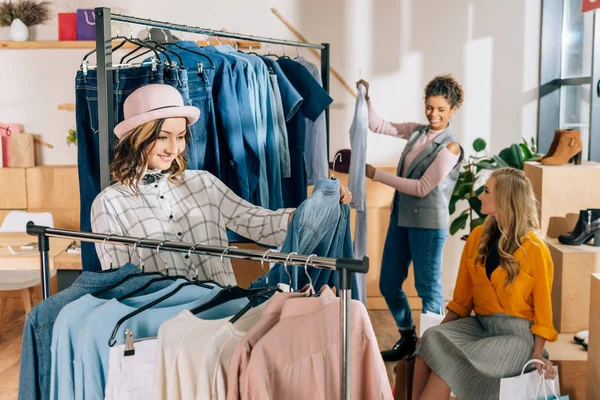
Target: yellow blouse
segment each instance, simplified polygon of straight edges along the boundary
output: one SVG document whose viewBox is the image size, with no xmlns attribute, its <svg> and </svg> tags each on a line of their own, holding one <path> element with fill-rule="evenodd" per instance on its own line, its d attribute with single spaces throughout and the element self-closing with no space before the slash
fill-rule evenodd
<svg viewBox="0 0 600 400">
<path fill-rule="evenodd" d="M 520 270 L 512 285 L 504 286 L 507 275 L 503 267 L 496 268 L 488 280 L 484 263 L 474 263 L 478 253 L 478 247 L 483 231 L 483 227 L 479 226 L 472 231 L 466 243 L 462 256 L 452 302 L 448 304 L 448 309 L 463 317 L 469 316 L 473 310 L 480 315 L 488 315 L 503 313 L 533 321 L 532 333 L 554 342 L 558 336 L 553 324 L 551 295 L 554 270 L 553 262 L 547 245 L 535 233 L 530 232 L 521 240 L 522 248 L 517 249 L 513 255 L 520 264 Z"/>
</svg>

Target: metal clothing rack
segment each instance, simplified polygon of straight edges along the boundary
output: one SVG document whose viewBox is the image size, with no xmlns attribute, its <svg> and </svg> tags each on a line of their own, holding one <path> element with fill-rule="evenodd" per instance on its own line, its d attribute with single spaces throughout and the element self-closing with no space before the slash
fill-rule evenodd
<svg viewBox="0 0 600 400">
<path fill-rule="evenodd" d="M 160 249 L 166 251 L 180 252 L 247 260 L 281 263 L 288 262 L 290 264 L 305 265 L 318 268 L 338 270 L 340 277 L 340 322 L 342 346 L 341 369 L 342 373 L 341 386 L 341 400 L 350 400 L 350 378 L 351 374 L 350 353 L 351 312 L 350 305 L 353 273 L 367 273 L 369 269 L 369 260 L 366 255 L 362 260 L 299 255 L 294 253 L 266 252 L 255 250 L 249 250 L 227 247 L 200 245 L 178 242 L 173 242 L 140 238 L 57 229 L 36 225 L 30 221 L 27 225 L 27 234 L 38 237 L 38 248 L 40 253 L 42 294 L 43 299 L 49 298 L 49 238 L 51 237 L 99 243 L 107 243 L 151 249 Z"/>
<path fill-rule="evenodd" d="M 98 6 L 95 10 L 96 41 L 98 92 L 100 183 L 101 190 L 110 185 L 110 163 L 114 146 L 115 138 L 113 134 L 114 122 L 113 118 L 114 112 L 113 89 L 113 74 L 111 30 L 111 21 L 121 22 L 172 30 L 206 35 L 226 38 L 287 46 L 310 48 L 321 50 L 321 71 L 323 88 L 329 93 L 330 77 L 330 47 L 328 43 L 316 44 L 247 35 L 153 20 L 118 14 L 112 14 L 110 8 Z M 329 106 L 326 110 L 327 154 L 329 158 Z"/>
</svg>

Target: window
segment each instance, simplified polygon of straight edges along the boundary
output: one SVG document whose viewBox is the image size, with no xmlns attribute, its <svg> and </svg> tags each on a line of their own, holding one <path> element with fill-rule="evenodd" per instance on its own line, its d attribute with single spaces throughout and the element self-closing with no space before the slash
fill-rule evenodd
<svg viewBox="0 0 600 400">
<path fill-rule="evenodd" d="M 581 13 L 582 4 L 580 0 L 543 0 L 540 61 L 540 79 L 538 125 L 538 148 L 541 153 L 546 152 L 551 144 L 555 130 L 572 128 L 581 130 L 583 146 L 583 160 L 600 161 L 600 19 L 595 12 Z"/>
</svg>

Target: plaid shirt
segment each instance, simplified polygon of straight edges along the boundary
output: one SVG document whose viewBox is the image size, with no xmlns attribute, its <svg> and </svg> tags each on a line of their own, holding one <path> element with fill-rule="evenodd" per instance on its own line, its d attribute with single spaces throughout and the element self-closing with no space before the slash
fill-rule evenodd
<svg viewBox="0 0 600 400">
<path fill-rule="evenodd" d="M 202 244 L 226 247 L 228 243 L 226 232 L 227 228 L 253 241 L 270 246 L 278 246 L 282 244 L 287 233 L 289 216 L 295 209 L 268 210 L 253 205 L 239 197 L 222 182 L 208 172 L 187 170 L 182 184 L 170 182 L 167 175 L 152 183 L 145 182 L 139 185 L 139 197 L 128 186 L 118 183 L 103 190 L 94 201 L 91 212 L 92 230 L 98 233 Z M 224 285 L 235 285 L 236 281 L 229 258 L 221 262 L 220 257 L 192 255 L 189 259 L 186 253 L 162 251 L 158 256 L 156 250 L 142 249 L 133 250 L 133 246 L 112 245 L 97 243 L 96 247 L 103 269 L 120 266 L 133 261 L 139 262 L 140 252 L 147 271 L 166 271 L 168 265 L 169 275 L 180 274 L 195 277 L 198 270 L 198 279 L 211 279 Z"/>
</svg>

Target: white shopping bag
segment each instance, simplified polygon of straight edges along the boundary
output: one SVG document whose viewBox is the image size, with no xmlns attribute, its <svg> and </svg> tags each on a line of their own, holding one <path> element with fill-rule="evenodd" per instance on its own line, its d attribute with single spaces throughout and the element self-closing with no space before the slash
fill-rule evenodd
<svg viewBox="0 0 600 400">
<path fill-rule="evenodd" d="M 443 320 L 444 320 L 445 316 L 445 308 L 442 306 L 440 310 L 440 314 L 436 314 L 428 311 L 421 314 L 420 320 L 419 333 L 419 337 L 422 337 L 425 331 L 429 328 L 440 325 Z"/>
<path fill-rule="evenodd" d="M 526 363 L 522 370 L 521 375 L 514 377 L 501 379 L 499 400 L 519 400 L 560 399 L 560 392 L 557 366 L 553 366 L 554 370 L 556 374 L 554 380 L 547 380 L 535 370 L 526 374 L 524 372 L 527 366 L 534 363 L 539 363 L 544 364 L 541 360 L 533 359 Z"/>
</svg>

